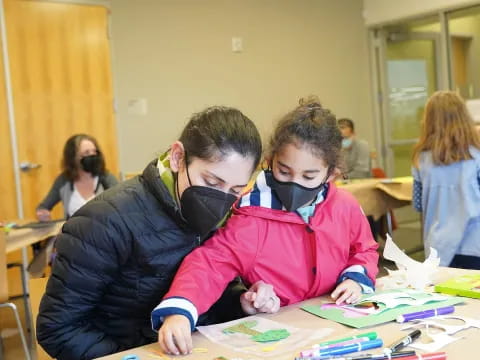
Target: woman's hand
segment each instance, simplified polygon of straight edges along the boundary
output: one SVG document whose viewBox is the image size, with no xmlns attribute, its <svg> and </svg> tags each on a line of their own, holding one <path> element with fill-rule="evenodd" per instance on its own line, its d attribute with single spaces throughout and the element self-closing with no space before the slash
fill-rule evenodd
<svg viewBox="0 0 480 360">
<path fill-rule="evenodd" d="M 191 327 L 189 319 L 182 315 L 172 315 L 166 317 L 158 333 L 158 341 L 162 350 L 166 353 L 176 355 L 184 354 L 182 355 L 191 354 L 193 346 L 191 334 Z"/>
<path fill-rule="evenodd" d="M 332 293 L 331 296 L 336 302 L 337 306 L 343 303 L 350 304 L 357 302 L 361 297 L 362 293 L 362 289 L 360 285 L 356 282 L 350 279 L 346 279 L 338 285 Z"/>
<path fill-rule="evenodd" d="M 38 209 L 36 212 L 37 219 L 40 221 L 47 221 L 51 220 L 51 214 L 49 210 L 45 209 Z"/>
<path fill-rule="evenodd" d="M 280 307 L 280 299 L 276 295 L 274 291 L 273 286 L 264 282 L 260 280 L 251 286 L 249 290 L 241 295 L 240 300 L 242 308 L 245 313 L 249 315 L 253 315 L 260 312 L 267 313 L 274 313 L 278 311 Z"/>
</svg>

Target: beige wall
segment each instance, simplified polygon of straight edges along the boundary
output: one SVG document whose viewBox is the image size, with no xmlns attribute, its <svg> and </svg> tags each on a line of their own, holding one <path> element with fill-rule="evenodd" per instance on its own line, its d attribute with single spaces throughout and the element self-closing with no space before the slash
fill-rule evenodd
<svg viewBox="0 0 480 360">
<path fill-rule="evenodd" d="M 375 25 L 394 21 L 411 17 L 416 17 L 420 15 L 429 14 L 440 10 L 449 9 L 456 7 L 466 6 L 480 3 L 478 0 L 363 0 L 364 6 L 364 16 L 366 25 Z"/>
<path fill-rule="evenodd" d="M 112 33 L 115 81 L 121 169 L 125 172 L 140 170 L 159 151 L 163 151 L 175 140 L 191 113 L 213 104 L 236 106 L 254 120 L 264 136 L 270 133 L 274 120 L 294 106 L 299 97 L 314 93 L 339 116 L 348 116 L 356 120 L 359 134 L 373 144 L 373 123 L 371 109 L 366 36 L 362 16 L 362 1 L 344 0 L 114 0 L 112 4 Z M 130 115 L 128 111 L 128 100 L 146 97 L 149 107 L 147 116 Z M 243 36 L 244 48 L 243 53 L 232 53 L 231 48 L 231 36 Z"/>
</svg>

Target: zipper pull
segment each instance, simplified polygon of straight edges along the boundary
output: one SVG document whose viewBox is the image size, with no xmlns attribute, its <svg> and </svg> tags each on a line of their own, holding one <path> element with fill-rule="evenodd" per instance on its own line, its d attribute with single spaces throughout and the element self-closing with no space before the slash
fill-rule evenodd
<svg viewBox="0 0 480 360">
<path fill-rule="evenodd" d="M 200 246 L 201 244 L 201 240 L 200 235 L 196 235 L 196 239 L 197 243 L 196 246 Z"/>
</svg>

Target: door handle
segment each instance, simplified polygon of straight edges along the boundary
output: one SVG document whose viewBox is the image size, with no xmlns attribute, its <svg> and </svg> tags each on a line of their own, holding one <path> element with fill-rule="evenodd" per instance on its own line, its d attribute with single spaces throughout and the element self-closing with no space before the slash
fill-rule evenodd
<svg viewBox="0 0 480 360">
<path fill-rule="evenodd" d="M 40 168 L 41 166 L 41 164 L 36 164 L 28 162 L 21 162 L 19 165 L 20 170 L 23 172 L 28 172 L 34 169 Z"/>
</svg>

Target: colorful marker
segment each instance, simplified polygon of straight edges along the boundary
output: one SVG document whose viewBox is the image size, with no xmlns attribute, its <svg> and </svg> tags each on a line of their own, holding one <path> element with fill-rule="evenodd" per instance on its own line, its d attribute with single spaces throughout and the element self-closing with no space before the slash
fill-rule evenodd
<svg viewBox="0 0 480 360">
<path fill-rule="evenodd" d="M 369 333 L 365 333 L 352 336 L 343 338 L 336 340 L 328 341 L 320 343 L 319 344 L 314 346 L 315 347 L 320 347 L 333 344 L 345 342 L 351 340 L 362 338 L 367 338 L 371 340 L 377 339 L 378 336 L 376 332 L 367 332 Z"/>
<path fill-rule="evenodd" d="M 407 357 L 415 356 L 415 351 L 406 351 L 404 352 L 399 352 L 391 354 L 390 356 L 385 354 L 376 355 L 368 354 L 360 355 L 352 357 L 351 356 L 345 357 L 339 357 L 335 356 L 329 357 L 296 357 L 295 360 L 325 360 L 329 359 L 336 360 L 379 360 L 396 359 L 403 360 Z"/>
<path fill-rule="evenodd" d="M 410 313 L 401 315 L 397 317 L 396 321 L 400 323 L 411 321 L 417 319 L 421 319 L 442 315 L 453 313 L 455 310 L 454 306 L 449 306 L 445 307 L 442 307 L 434 309 L 423 311 Z"/>
<path fill-rule="evenodd" d="M 343 346 L 339 346 L 321 350 L 316 350 L 316 353 L 311 358 L 327 358 L 338 355 L 342 355 L 361 351 L 366 350 L 382 347 L 384 342 L 380 339 L 371 340 L 355 343 L 350 344 Z"/>
<path fill-rule="evenodd" d="M 317 345 L 312 349 L 301 351 L 300 354 L 301 357 L 308 357 L 315 356 L 316 353 L 317 355 L 319 350 L 323 350 L 335 347 L 348 345 L 353 343 L 357 343 L 366 341 L 371 340 L 370 338 L 366 337 L 361 337 L 363 338 L 359 338 L 348 340 L 349 341 L 340 342 L 328 345 L 319 346 Z"/>
<path fill-rule="evenodd" d="M 396 352 L 397 352 L 403 348 L 403 347 L 407 346 L 412 343 L 421 336 L 421 332 L 418 328 L 403 338 L 399 340 L 394 343 L 388 348 L 384 349 L 385 354 L 390 354 Z"/>
<path fill-rule="evenodd" d="M 446 360 L 447 358 L 446 353 L 444 352 L 437 352 L 439 353 L 420 354 L 403 358 L 400 360 Z"/>
</svg>

